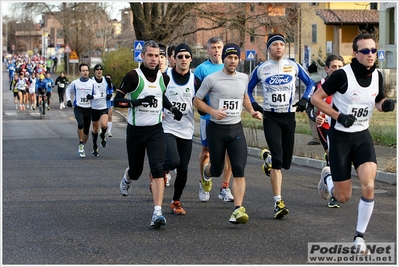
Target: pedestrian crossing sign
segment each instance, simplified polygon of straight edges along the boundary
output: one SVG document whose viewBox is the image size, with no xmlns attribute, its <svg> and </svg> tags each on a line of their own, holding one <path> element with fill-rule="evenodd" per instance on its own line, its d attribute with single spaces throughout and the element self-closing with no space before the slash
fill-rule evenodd
<svg viewBox="0 0 399 267">
<path fill-rule="evenodd" d="M 378 53 L 378 60 L 380 61 L 384 61 L 385 59 L 385 50 L 379 50 Z"/>
<path fill-rule="evenodd" d="M 254 50 L 247 50 L 246 53 L 246 58 L 247 60 L 251 60 L 254 61 L 255 59 L 256 51 Z"/>
<path fill-rule="evenodd" d="M 145 41 L 137 40 L 134 42 L 134 51 L 141 51 L 143 50 L 144 42 Z"/>
<path fill-rule="evenodd" d="M 141 51 L 134 51 L 134 61 L 137 62 L 143 62 L 141 55 Z"/>
</svg>

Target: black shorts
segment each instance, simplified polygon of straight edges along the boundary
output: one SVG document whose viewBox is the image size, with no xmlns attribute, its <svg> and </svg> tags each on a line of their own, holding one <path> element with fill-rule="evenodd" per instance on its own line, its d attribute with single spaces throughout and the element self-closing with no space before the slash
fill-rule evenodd
<svg viewBox="0 0 399 267">
<path fill-rule="evenodd" d="M 165 138 L 161 122 L 152 126 L 135 126 L 128 124 L 126 131 L 126 139 L 127 151 L 129 166 L 129 177 L 133 180 L 137 180 L 141 175 L 143 170 L 145 155 L 147 154 L 148 159 L 151 172 L 154 178 L 162 178 L 164 173 L 163 166 L 165 151 Z"/>
<path fill-rule="evenodd" d="M 24 95 L 26 94 L 26 90 L 20 90 L 18 91 L 22 93 L 22 95 Z"/>
<path fill-rule="evenodd" d="M 84 134 L 87 135 L 89 134 L 89 131 L 91 123 L 91 108 L 84 108 L 77 106 L 75 106 L 74 109 L 74 114 L 78 125 L 78 129 L 83 129 Z"/>
<path fill-rule="evenodd" d="M 39 96 L 47 95 L 47 94 L 46 90 L 40 89 L 39 89 L 37 93 Z"/>
<path fill-rule="evenodd" d="M 99 121 L 100 117 L 104 114 L 108 115 L 108 108 L 100 110 L 92 109 L 92 111 L 91 120 L 95 122 Z"/>
<path fill-rule="evenodd" d="M 242 123 L 240 122 L 236 124 L 228 125 L 223 125 L 210 121 L 206 128 L 207 139 L 209 150 L 211 166 L 210 171 L 212 175 L 217 177 L 222 174 L 224 167 L 226 149 L 230 159 L 232 169 L 233 177 L 244 177 L 245 175 L 244 171 L 247 161 L 247 148 L 245 135 L 243 129 Z"/>
<path fill-rule="evenodd" d="M 295 131 L 296 125 L 295 114 L 294 112 L 282 113 L 269 112 L 265 111 L 263 119 L 264 134 L 270 151 L 272 156 L 272 168 L 278 170 L 282 168 L 289 169 L 291 166 L 295 137 Z"/>
<path fill-rule="evenodd" d="M 368 129 L 360 132 L 353 133 L 349 133 L 338 131 L 331 127 L 328 133 L 329 145 L 329 157 L 332 177 L 333 181 L 344 181 L 351 178 L 351 167 L 352 162 L 356 170 L 362 163 L 371 162 L 377 163 L 375 151 L 372 139 Z"/>
</svg>

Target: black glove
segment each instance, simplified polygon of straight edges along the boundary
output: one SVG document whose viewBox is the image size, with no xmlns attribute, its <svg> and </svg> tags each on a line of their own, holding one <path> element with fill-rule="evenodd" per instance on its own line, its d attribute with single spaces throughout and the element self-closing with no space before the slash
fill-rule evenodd
<svg viewBox="0 0 399 267">
<path fill-rule="evenodd" d="M 107 94 L 106 97 L 107 100 L 110 100 L 112 98 L 112 94 Z"/>
<path fill-rule="evenodd" d="M 342 124 L 345 128 L 348 128 L 353 125 L 353 124 L 357 119 L 352 114 L 348 115 L 347 115 L 340 113 L 338 117 L 338 122 Z"/>
<path fill-rule="evenodd" d="M 382 111 L 386 112 L 393 111 L 395 107 L 395 100 L 391 99 L 385 99 L 385 100 L 382 104 Z"/>
<path fill-rule="evenodd" d="M 70 107 L 72 107 L 72 103 L 71 100 L 68 100 L 67 102 L 67 106 Z"/>
<path fill-rule="evenodd" d="M 86 98 L 89 100 L 95 99 L 94 98 L 94 96 L 90 94 L 87 94 Z"/>
<path fill-rule="evenodd" d="M 156 102 L 155 96 L 151 95 L 148 95 L 142 99 L 138 99 L 141 105 L 146 105 L 153 106 L 157 103 Z"/>
<path fill-rule="evenodd" d="M 258 111 L 262 113 L 262 115 L 264 111 L 262 107 L 256 102 L 252 102 L 252 106 L 255 111 Z"/>
<path fill-rule="evenodd" d="M 173 107 L 171 112 L 174 114 L 174 119 L 178 121 L 180 121 L 183 115 L 176 107 Z"/>
<path fill-rule="evenodd" d="M 296 110 L 296 112 L 301 112 L 305 111 L 306 107 L 307 107 L 308 101 L 306 98 L 302 97 L 297 103 L 293 105 L 293 107 L 297 107 Z"/>
</svg>

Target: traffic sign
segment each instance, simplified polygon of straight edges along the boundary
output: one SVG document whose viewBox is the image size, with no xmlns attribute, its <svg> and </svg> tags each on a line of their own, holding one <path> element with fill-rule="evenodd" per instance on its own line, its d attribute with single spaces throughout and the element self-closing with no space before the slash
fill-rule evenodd
<svg viewBox="0 0 399 267">
<path fill-rule="evenodd" d="M 64 49 L 64 53 L 68 53 L 67 54 L 72 52 L 72 51 L 69 45 L 67 44 L 66 44 Z"/>
<path fill-rule="evenodd" d="M 69 58 L 69 63 L 79 63 L 79 59 L 78 55 L 74 49 L 71 53 L 70 57 Z"/>
<path fill-rule="evenodd" d="M 75 50 L 73 50 L 69 58 L 72 59 L 79 59 L 78 55 Z"/>
<path fill-rule="evenodd" d="M 143 62 L 141 55 L 141 52 L 143 51 L 134 51 L 134 61 L 137 62 Z"/>
<path fill-rule="evenodd" d="M 255 59 L 256 51 L 254 50 L 246 50 L 246 59 L 249 60 L 254 61 Z"/>
<path fill-rule="evenodd" d="M 378 60 L 380 61 L 384 61 L 385 59 L 385 50 L 379 50 L 378 53 Z"/>
<path fill-rule="evenodd" d="M 135 40 L 134 43 L 134 51 L 142 51 L 143 49 L 144 44 L 145 42 L 141 40 Z"/>
</svg>

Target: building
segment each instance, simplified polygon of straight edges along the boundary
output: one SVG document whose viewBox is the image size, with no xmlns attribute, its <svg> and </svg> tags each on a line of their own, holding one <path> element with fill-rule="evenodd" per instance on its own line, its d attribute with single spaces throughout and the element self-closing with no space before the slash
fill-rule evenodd
<svg viewBox="0 0 399 267">
<path fill-rule="evenodd" d="M 303 61 L 305 67 L 313 61 L 323 64 L 322 63 L 329 54 L 339 54 L 343 56 L 346 62 L 350 62 L 352 55 L 352 44 L 353 38 L 361 32 L 365 32 L 376 35 L 376 39 L 378 39 L 379 19 L 378 4 L 367 2 L 316 2 L 312 3 L 302 3 L 302 14 L 301 41 L 304 47 L 308 47 L 309 53 L 309 57 L 307 61 L 305 57 Z"/>
<path fill-rule="evenodd" d="M 380 27 L 379 36 L 379 49 L 385 52 L 385 58 L 382 60 L 380 60 L 380 68 L 397 69 L 397 58 L 398 54 L 396 41 L 398 40 L 397 31 L 398 33 L 397 22 L 398 17 L 397 8 L 397 3 L 393 2 L 380 2 L 379 21 L 380 25 L 385 25 L 382 27 Z"/>
</svg>

